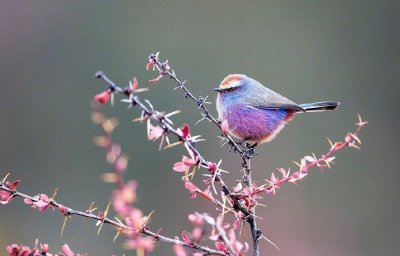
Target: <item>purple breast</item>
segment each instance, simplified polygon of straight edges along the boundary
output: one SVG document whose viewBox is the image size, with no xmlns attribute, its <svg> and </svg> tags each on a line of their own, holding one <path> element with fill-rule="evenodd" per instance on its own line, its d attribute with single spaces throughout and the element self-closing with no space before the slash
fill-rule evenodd
<svg viewBox="0 0 400 256">
<path fill-rule="evenodd" d="M 233 135 L 242 139 L 254 141 L 263 141 L 268 140 L 269 137 L 273 138 L 272 137 L 283 128 L 284 124 L 291 119 L 293 115 L 292 111 L 288 112 L 287 110 L 275 110 L 255 109 L 251 109 L 244 107 L 236 106 L 226 110 L 223 116 L 228 122 L 230 130 L 232 130 Z"/>
</svg>

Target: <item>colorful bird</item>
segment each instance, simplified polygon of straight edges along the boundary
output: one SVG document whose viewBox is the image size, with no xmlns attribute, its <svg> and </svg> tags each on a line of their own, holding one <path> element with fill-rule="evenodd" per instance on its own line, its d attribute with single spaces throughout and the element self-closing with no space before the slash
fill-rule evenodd
<svg viewBox="0 0 400 256">
<path fill-rule="evenodd" d="M 311 103 L 297 104 L 275 92 L 267 88 L 257 81 L 242 74 L 231 74 L 224 78 L 219 87 L 213 90 L 218 92 L 216 105 L 220 122 L 227 122 L 232 135 L 240 139 L 256 143 L 263 143 L 272 140 L 287 123 L 293 118 L 296 113 L 336 110 L 340 103 L 331 101 L 326 101 Z"/>
</svg>

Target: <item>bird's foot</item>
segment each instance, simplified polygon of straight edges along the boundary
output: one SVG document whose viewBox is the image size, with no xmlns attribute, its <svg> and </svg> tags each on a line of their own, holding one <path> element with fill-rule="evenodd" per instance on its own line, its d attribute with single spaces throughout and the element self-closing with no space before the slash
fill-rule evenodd
<svg viewBox="0 0 400 256">
<path fill-rule="evenodd" d="M 243 150 L 243 156 L 249 159 L 257 155 L 258 154 L 255 150 L 255 149 L 258 144 L 259 143 L 255 143 L 252 145 L 249 143 L 247 142 L 242 144 Z"/>
<path fill-rule="evenodd" d="M 245 148 L 248 143 L 247 142 L 246 143 L 247 139 L 241 139 L 235 142 L 243 148 Z"/>
</svg>

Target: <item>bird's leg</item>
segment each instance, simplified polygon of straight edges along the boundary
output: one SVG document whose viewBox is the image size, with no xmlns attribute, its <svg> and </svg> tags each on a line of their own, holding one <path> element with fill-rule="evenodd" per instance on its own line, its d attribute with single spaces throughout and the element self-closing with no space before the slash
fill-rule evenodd
<svg viewBox="0 0 400 256">
<path fill-rule="evenodd" d="M 245 148 L 247 143 L 246 144 L 247 139 L 245 138 L 243 139 L 241 139 L 237 141 L 237 144 L 244 148 Z"/>
<path fill-rule="evenodd" d="M 257 151 L 256 153 L 255 149 L 258 144 L 259 143 L 254 143 L 252 146 L 251 144 L 247 142 L 247 143 L 243 144 L 245 145 L 242 144 L 243 150 L 243 155 L 248 159 L 252 158 L 252 157 L 257 155 Z"/>
<path fill-rule="evenodd" d="M 250 146 L 251 148 L 255 149 L 255 147 L 259 144 L 257 142 Z"/>
</svg>

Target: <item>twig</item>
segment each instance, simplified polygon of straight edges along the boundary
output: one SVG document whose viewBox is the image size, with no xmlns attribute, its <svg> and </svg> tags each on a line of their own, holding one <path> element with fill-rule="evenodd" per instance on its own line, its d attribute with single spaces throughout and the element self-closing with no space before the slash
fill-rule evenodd
<svg viewBox="0 0 400 256">
<path fill-rule="evenodd" d="M 360 149 L 359 145 L 361 145 L 361 141 L 358 137 L 360 130 L 369 122 L 363 121 L 360 115 L 358 115 L 358 123 L 356 123 L 356 129 L 352 133 L 350 132 L 346 135 L 344 141 L 332 143 L 329 139 L 330 147 L 329 151 L 318 158 L 314 154 L 311 156 L 306 156 L 301 159 L 300 163 L 294 162 L 299 168 L 297 171 L 290 174 L 290 172 L 280 168 L 279 171 L 282 175 L 282 178 L 277 178 L 274 173 L 271 174 L 271 178 L 268 184 L 258 187 L 256 193 L 261 193 L 259 192 L 265 191 L 268 193 L 275 193 L 276 189 L 280 187 L 281 184 L 288 182 L 295 183 L 305 177 L 310 169 L 314 167 L 317 167 L 321 169 L 328 168 L 332 165 L 335 158 L 334 154 L 342 149 L 350 147 Z"/>
<path fill-rule="evenodd" d="M 81 216 L 85 218 L 91 219 L 107 224 L 109 224 L 115 227 L 121 232 L 126 231 L 137 232 L 153 237 L 157 241 L 159 240 L 165 242 L 173 244 L 178 244 L 185 247 L 191 248 L 202 251 L 208 255 L 221 255 L 226 256 L 226 254 L 216 250 L 210 248 L 206 246 L 202 246 L 197 244 L 190 244 L 186 243 L 179 239 L 175 238 L 171 238 L 161 235 L 156 232 L 151 231 L 147 226 L 143 226 L 140 230 L 135 230 L 119 221 L 116 221 L 109 218 L 94 214 L 89 211 L 81 211 L 73 209 L 57 202 L 51 198 L 47 203 L 50 207 L 59 209 L 62 214 L 67 217 L 74 215 Z M 20 197 L 30 201 L 36 203 L 40 201 L 40 196 L 31 196 L 20 192 L 14 189 L 7 187 L 6 183 L 0 181 L 0 190 L 2 190 L 10 193 L 10 197 L 9 201 L 16 197 Z"/>
</svg>

